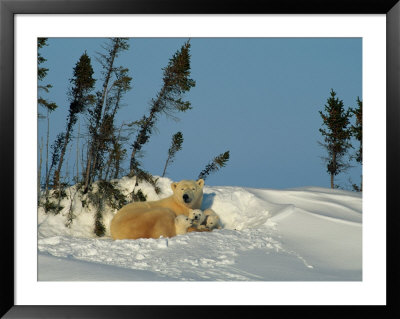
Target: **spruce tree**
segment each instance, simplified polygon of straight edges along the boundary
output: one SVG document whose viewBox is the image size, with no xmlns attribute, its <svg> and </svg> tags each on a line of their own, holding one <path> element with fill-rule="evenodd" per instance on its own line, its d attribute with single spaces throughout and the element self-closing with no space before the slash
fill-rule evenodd
<svg viewBox="0 0 400 319">
<path fill-rule="evenodd" d="M 229 151 L 225 151 L 227 152 L 221 154 L 217 156 L 208 164 L 206 166 L 203 171 L 202 170 L 197 179 L 201 179 L 205 180 L 212 172 L 217 172 L 220 168 L 225 167 L 230 157 L 230 155 Z"/>
<path fill-rule="evenodd" d="M 182 149 L 183 137 L 182 133 L 181 132 L 177 132 L 177 133 L 173 135 L 171 145 L 168 151 L 168 155 L 167 158 L 162 175 L 162 177 L 164 177 L 166 172 L 167 166 L 172 163 L 177 152 Z"/>
<path fill-rule="evenodd" d="M 325 143 L 320 143 L 327 149 L 328 157 L 324 159 L 327 161 L 327 171 L 330 175 L 330 182 L 331 188 L 335 188 L 334 177 L 340 173 L 346 170 L 349 166 L 348 162 L 345 162 L 344 157 L 351 146 L 350 142 L 351 134 L 351 128 L 349 127 L 350 121 L 350 110 L 345 110 L 344 107 L 343 101 L 338 99 L 335 91 L 331 89 L 330 96 L 327 100 L 327 104 L 325 104 L 325 113 L 319 111 L 320 114 L 323 120 L 323 125 L 325 129 L 320 128 L 319 130 L 323 136 Z"/>
<path fill-rule="evenodd" d="M 125 68 L 118 68 L 115 72 L 115 79 L 109 91 L 101 123 L 99 129 L 99 143 L 92 174 L 93 177 L 103 178 L 103 171 L 107 174 L 104 178 L 107 179 L 110 166 L 113 163 L 119 167 L 119 162 L 126 151 L 122 149 L 122 145 L 120 142 L 120 131 L 117 136 L 117 129 L 114 123 L 116 114 L 121 105 L 122 99 L 125 93 L 131 89 L 131 84 L 132 78 L 128 74 L 129 70 Z M 108 159 L 106 163 L 105 161 L 108 152 Z"/>
<path fill-rule="evenodd" d="M 49 162 L 49 145 L 50 123 L 50 114 L 58 107 L 56 103 L 48 101 L 39 93 L 43 92 L 48 93 L 52 86 L 51 84 L 44 85 L 40 84 L 38 87 L 38 104 L 46 109 L 47 126 L 46 141 L 46 152 L 45 185 L 45 193 L 47 199 L 48 192 L 50 173 L 48 164 Z M 37 41 L 38 52 L 37 53 L 38 68 L 37 69 L 38 83 L 42 82 L 47 75 L 49 69 L 42 66 L 40 66 L 48 60 L 41 55 L 40 49 L 47 45 L 48 38 L 38 38 Z"/>
<path fill-rule="evenodd" d="M 48 38 L 39 38 L 37 39 L 38 55 L 38 59 L 37 57 L 38 63 L 38 80 L 43 80 L 45 76 L 46 76 L 49 69 L 39 66 L 46 61 L 48 61 L 41 55 L 40 50 L 40 49 L 47 45 L 48 45 L 47 42 Z"/>
<path fill-rule="evenodd" d="M 53 187 L 58 189 L 60 180 L 60 174 L 68 144 L 70 141 L 73 128 L 77 120 L 77 115 L 85 110 L 90 105 L 94 103 L 94 96 L 90 92 L 94 89 L 95 81 L 96 81 L 93 77 L 93 70 L 90 57 L 85 52 L 76 64 L 73 71 L 73 76 L 70 82 L 72 85 L 69 95 L 70 103 L 69 112 L 67 120 L 67 124 L 63 142 L 60 150 L 60 154 L 57 168 L 54 173 L 53 182 Z"/>
<path fill-rule="evenodd" d="M 88 153 L 86 167 L 84 174 L 84 193 L 88 192 L 88 188 L 101 165 L 99 163 L 104 158 L 104 140 L 101 140 L 107 132 L 108 127 L 113 120 L 110 117 L 109 109 L 113 109 L 112 105 L 115 101 L 115 96 L 109 96 L 110 92 L 120 83 L 119 88 L 125 88 L 126 82 L 117 79 L 114 81 L 114 75 L 119 72 L 127 79 L 126 74 L 127 70 L 120 67 L 115 67 L 115 61 L 121 52 L 129 49 L 129 45 L 126 38 L 111 38 L 104 48 L 106 53 L 99 53 L 98 62 L 103 66 L 103 81 L 102 90 L 96 93 L 96 102 L 93 108 L 89 108 L 89 136 Z M 122 89 L 120 93 L 124 90 Z"/>
<path fill-rule="evenodd" d="M 356 161 L 362 165 L 362 101 L 357 96 L 357 103 L 358 107 L 355 109 L 351 109 L 352 114 L 356 115 L 355 116 L 355 125 L 352 125 L 351 128 L 352 133 L 355 138 L 359 143 L 359 146 L 356 152 L 355 157 Z M 354 184 L 353 187 L 356 191 L 362 191 L 362 175 L 361 177 L 361 181 L 360 186 L 358 186 Z"/>
<path fill-rule="evenodd" d="M 40 49 L 48 45 L 47 42 L 48 38 L 38 38 L 37 43 L 37 49 L 38 47 L 37 56 L 37 61 L 38 65 L 37 70 L 38 81 L 39 83 L 43 81 L 46 76 L 47 76 L 49 69 L 42 66 L 41 65 L 47 61 L 41 54 Z M 38 104 L 43 106 L 44 107 L 49 111 L 53 111 L 58 107 L 56 103 L 52 102 L 50 102 L 44 98 L 39 94 L 38 95 Z M 52 86 L 51 84 L 47 84 L 45 85 L 38 85 L 39 92 L 42 91 L 48 93 Z"/>
<path fill-rule="evenodd" d="M 142 170 L 137 159 L 137 154 L 148 141 L 154 130 L 157 121 L 160 114 L 164 114 L 173 118 L 173 113 L 178 112 L 182 112 L 191 109 L 191 102 L 182 100 L 182 95 L 195 86 L 195 81 L 190 78 L 190 41 L 187 41 L 173 56 L 169 61 L 167 67 L 163 68 L 163 84 L 156 97 L 152 99 L 149 114 L 141 119 L 141 125 L 135 141 L 132 145 L 132 151 L 130 159 L 130 176 L 136 176 L 138 180 L 144 179 L 151 182 L 151 174 Z"/>
</svg>

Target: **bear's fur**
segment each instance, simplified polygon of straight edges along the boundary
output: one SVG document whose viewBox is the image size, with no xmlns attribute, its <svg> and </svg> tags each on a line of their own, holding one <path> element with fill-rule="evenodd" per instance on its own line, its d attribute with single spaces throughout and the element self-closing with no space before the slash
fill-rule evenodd
<svg viewBox="0 0 400 319">
<path fill-rule="evenodd" d="M 122 239 L 154 238 L 156 239 L 161 237 L 171 237 L 182 234 L 185 234 L 192 223 L 190 219 L 182 214 L 176 217 L 173 212 L 161 208 L 150 211 L 135 212 L 137 213 L 127 216 L 123 219 L 123 223 L 118 224 L 118 232 L 114 230 L 112 233 L 113 240 Z"/>
<path fill-rule="evenodd" d="M 217 215 L 215 211 L 213 209 L 209 208 L 209 209 L 204 210 L 204 214 L 207 216 L 212 215 Z"/>
<path fill-rule="evenodd" d="M 190 180 L 184 180 L 170 184 L 174 194 L 158 201 L 140 202 L 136 202 L 128 204 L 121 208 L 116 214 L 111 221 L 110 228 L 111 238 L 116 239 L 158 238 L 161 236 L 171 237 L 176 235 L 175 224 L 175 217 L 181 215 L 188 216 L 191 210 L 200 208 L 202 202 L 204 181 L 202 178 L 196 181 Z"/>
</svg>

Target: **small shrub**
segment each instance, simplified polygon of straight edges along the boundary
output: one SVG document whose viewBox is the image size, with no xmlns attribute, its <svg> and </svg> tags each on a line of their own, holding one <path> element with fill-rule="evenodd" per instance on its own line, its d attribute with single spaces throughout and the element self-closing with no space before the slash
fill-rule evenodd
<svg viewBox="0 0 400 319">
<path fill-rule="evenodd" d="M 105 234 L 105 227 L 103 223 L 103 219 L 102 214 L 101 212 L 97 212 L 95 218 L 95 224 L 94 233 L 99 237 L 103 237 Z"/>
<path fill-rule="evenodd" d="M 105 227 L 103 223 L 103 215 L 104 209 L 108 206 L 114 209 L 119 209 L 128 203 L 127 199 L 121 192 L 113 183 L 106 181 L 102 180 L 98 182 L 98 191 L 95 192 L 91 191 L 88 192 L 87 202 L 82 200 L 82 205 L 88 206 L 88 202 L 95 207 L 97 211 L 95 215 L 94 233 L 98 236 L 101 237 L 105 235 Z"/>
<path fill-rule="evenodd" d="M 45 212 L 46 213 L 51 212 L 55 215 L 59 214 L 63 209 L 64 207 L 60 205 L 60 206 L 54 203 L 47 200 L 43 205 Z"/>
<path fill-rule="evenodd" d="M 138 189 L 137 192 L 133 191 L 132 194 L 132 200 L 135 202 L 143 202 L 147 201 L 147 196 L 143 193 L 141 189 Z"/>
</svg>

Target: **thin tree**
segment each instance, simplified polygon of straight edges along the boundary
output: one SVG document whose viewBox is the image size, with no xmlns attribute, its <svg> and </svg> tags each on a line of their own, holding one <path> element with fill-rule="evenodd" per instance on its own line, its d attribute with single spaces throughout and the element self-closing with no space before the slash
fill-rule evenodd
<svg viewBox="0 0 400 319">
<path fill-rule="evenodd" d="M 357 103 L 358 107 L 355 109 L 350 109 L 353 115 L 354 113 L 355 117 L 355 125 L 352 125 L 351 128 L 352 133 L 355 138 L 359 143 L 359 146 L 356 152 L 355 157 L 356 162 L 360 163 L 361 166 L 362 164 L 362 101 L 357 96 Z M 361 174 L 361 179 L 360 186 L 353 184 L 353 188 L 357 191 L 362 191 L 362 176 Z"/>
<path fill-rule="evenodd" d="M 173 113 L 178 112 L 182 112 L 191 109 L 191 102 L 182 100 L 182 95 L 195 86 L 195 81 L 190 78 L 190 41 L 187 41 L 173 56 L 169 61 L 167 67 L 163 68 L 163 84 L 156 97 L 151 100 L 151 107 L 148 115 L 143 117 L 141 121 L 141 125 L 135 141 L 132 145 L 132 150 L 130 160 L 130 176 L 135 176 L 140 180 L 142 178 L 151 182 L 151 175 L 140 168 L 140 164 L 137 159 L 137 155 L 141 150 L 144 145 L 148 142 L 160 114 L 164 114 L 173 117 Z"/>
<path fill-rule="evenodd" d="M 128 50 L 129 46 L 126 38 L 111 38 L 104 48 L 106 52 L 106 54 L 99 53 L 98 61 L 103 66 L 103 83 L 102 90 L 96 93 L 96 103 L 94 107 L 88 110 L 89 114 L 89 130 L 90 140 L 88 146 L 88 153 L 86 167 L 84 174 L 84 193 L 86 193 L 94 177 L 95 170 L 98 165 L 97 163 L 100 155 L 98 151 L 101 146 L 100 133 L 99 131 L 101 126 L 104 125 L 104 119 L 107 114 L 107 108 L 109 108 L 110 99 L 107 98 L 108 93 L 112 88 L 114 84 L 112 81 L 112 76 L 117 69 L 114 64 L 120 52 Z"/>
<path fill-rule="evenodd" d="M 37 175 L 37 194 L 38 203 L 40 202 L 41 190 L 41 176 L 42 160 L 43 142 L 43 137 L 41 138 L 40 149 L 40 153 L 38 170 Z"/>
<path fill-rule="evenodd" d="M 48 93 L 52 86 L 51 84 L 39 84 L 38 87 L 38 104 L 46 109 L 47 126 L 46 141 L 46 152 L 45 175 L 45 193 L 47 198 L 48 194 L 49 180 L 49 143 L 50 121 L 50 113 L 58 107 L 56 103 L 48 101 L 39 93 L 43 92 Z M 48 38 L 38 38 L 37 42 L 38 52 L 38 67 L 37 69 L 38 83 L 41 83 L 47 75 L 49 69 L 42 66 L 41 65 L 47 61 L 41 54 L 40 49 L 47 45 Z M 41 118 L 40 113 L 38 118 Z"/>
<path fill-rule="evenodd" d="M 220 168 L 225 167 L 230 157 L 230 153 L 231 152 L 227 151 L 226 152 L 221 154 L 217 156 L 208 164 L 206 166 L 203 171 L 199 174 L 198 179 L 202 179 L 205 180 L 210 174 L 219 170 Z"/>
<path fill-rule="evenodd" d="M 39 80 L 43 80 L 45 76 L 46 76 L 49 69 L 39 66 L 42 64 L 46 61 L 48 61 L 41 55 L 40 50 L 40 49 L 47 45 L 48 45 L 47 42 L 48 38 L 39 38 L 37 39 L 38 55 L 38 78 Z"/>
<path fill-rule="evenodd" d="M 109 165 L 113 162 L 109 159 L 115 155 L 114 159 L 121 160 L 122 150 L 121 145 L 117 136 L 118 129 L 114 126 L 115 118 L 117 112 L 121 106 L 122 99 L 125 93 L 131 89 L 131 84 L 132 78 L 128 74 L 129 70 L 125 68 L 120 68 L 115 71 L 115 80 L 108 94 L 107 101 L 102 120 L 100 124 L 99 133 L 98 137 L 100 142 L 97 151 L 93 169 L 92 176 L 96 176 L 101 179 L 103 179 L 103 171 L 105 167 L 106 174 L 109 169 Z M 108 151 L 108 160 L 105 164 L 105 158 Z M 107 176 L 105 180 L 108 178 L 108 173 Z"/>
<path fill-rule="evenodd" d="M 94 96 L 90 92 L 94 89 L 95 81 L 96 81 L 93 77 L 93 70 L 90 57 L 84 52 L 74 67 L 73 76 L 70 81 L 72 85 L 71 89 L 69 93 L 70 101 L 69 113 L 67 119 L 67 124 L 63 142 L 60 151 L 60 156 L 57 167 L 54 173 L 53 182 L 53 188 L 59 188 L 60 174 L 64 159 L 68 144 L 71 140 L 71 135 L 77 120 L 77 115 L 85 110 L 90 105 L 94 103 Z"/>
<path fill-rule="evenodd" d="M 78 128 L 76 144 L 76 172 L 75 183 L 78 183 L 79 181 L 79 147 L 80 129 L 80 119 L 78 123 Z"/>
<path fill-rule="evenodd" d="M 351 128 L 349 127 L 350 121 L 350 110 L 345 110 L 343 102 L 336 97 L 336 92 L 331 88 L 330 96 L 327 100 L 327 104 L 325 104 L 325 113 L 319 111 L 320 114 L 323 120 L 323 125 L 325 129 L 320 128 L 319 130 L 323 136 L 325 143 L 320 143 L 327 149 L 328 157 L 324 159 L 327 161 L 327 171 L 330 175 L 330 180 L 331 188 L 335 188 L 334 179 L 335 176 L 349 168 L 349 163 L 344 161 L 344 157 L 351 146 L 350 142 L 351 134 Z"/>
<path fill-rule="evenodd" d="M 183 137 L 183 136 L 181 132 L 177 132 L 177 133 L 173 135 L 171 145 L 168 151 L 168 155 L 167 158 L 162 175 L 162 177 L 164 177 L 166 172 L 167 166 L 172 163 L 177 152 L 182 149 Z"/>
</svg>

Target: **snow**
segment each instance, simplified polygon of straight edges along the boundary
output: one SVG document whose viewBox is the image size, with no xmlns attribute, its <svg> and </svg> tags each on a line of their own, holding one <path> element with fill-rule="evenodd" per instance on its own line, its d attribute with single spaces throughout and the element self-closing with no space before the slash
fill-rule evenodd
<svg viewBox="0 0 400 319">
<path fill-rule="evenodd" d="M 82 207 L 82 199 L 72 186 L 66 193 L 72 195 L 62 201 L 63 210 L 58 215 L 46 214 L 41 207 L 38 211 L 38 281 L 45 281 L 326 281 L 362 281 L 362 198 L 360 193 L 315 187 L 306 187 L 282 190 L 205 185 L 202 209 L 211 208 L 220 216 L 222 227 L 211 232 L 191 233 L 170 238 L 127 240 L 113 241 L 109 236 L 109 224 L 116 210 L 109 209 L 103 218 L 107 229 L 106 236 L 100 238 L 93 235 L 94 207 Z M 162 193 L 158 196 L 149 184 L 144 183 L 139 186 L 151 201 L 168 196 L 172 193 L 170 188 L 171 180 L 167 178 L 158 178 Z M 125 177 L 115 181 L 122 192 L 131 192 L 136 180 Z M 68 212 L 72 204 L 76 216 L 69 228 L 65 227 Z"/>
</svg>

